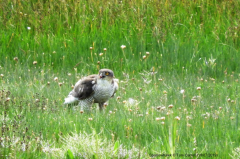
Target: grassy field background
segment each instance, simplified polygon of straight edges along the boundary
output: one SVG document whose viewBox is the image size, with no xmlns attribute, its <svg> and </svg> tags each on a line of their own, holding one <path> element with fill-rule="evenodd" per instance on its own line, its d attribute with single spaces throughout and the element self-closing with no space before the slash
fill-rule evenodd
<svg viewBox="0 0 240 159">
<path fill-rule="evenodd" d="M 180 1 L 168 0 L 126 1 L 92 0 L 86 1 L 58 0 L 54 1 L 36 0 L 8 0 L 0 2 L 0 109 L 0 156 L 6 158 L 152 158 L 167 154 L 174 154 L 179 157 L 186 158 L 190 156 L 225 158 L 236 158 L 240 157 L 238 115 L 239 111 L 239 62 L 240 2 L 220 0 L 213 1 L 187 0 Z M 62 103 L 74 84 L 83 76 L 97 73 L 100 68 L 109 68 L 113 70 L 116 76 L 120 81 L 120 88 L 116 96 L 110 100 L 104 112 L 100 112 L 95 106 L 90 114 L 81 113 L 65 106 Z"/>
</svg>

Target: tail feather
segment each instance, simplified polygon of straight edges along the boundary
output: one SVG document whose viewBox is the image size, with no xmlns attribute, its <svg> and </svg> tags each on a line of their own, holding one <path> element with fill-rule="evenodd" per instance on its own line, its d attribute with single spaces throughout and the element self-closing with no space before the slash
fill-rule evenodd
<svg viewBox="0 0 240 159">
<path fill-rule="evenodd" d="M 71 95 L 68 95 L 67 99 L 66 97 L 65 100 L 64 104 L 70 104 L 75 102 L 78 101 L 78 98 L 75 97 Z"/>
</svg>

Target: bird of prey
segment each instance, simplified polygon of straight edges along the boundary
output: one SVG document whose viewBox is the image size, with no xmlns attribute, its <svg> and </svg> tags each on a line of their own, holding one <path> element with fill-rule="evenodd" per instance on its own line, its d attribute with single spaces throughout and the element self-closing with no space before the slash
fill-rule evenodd
<svg viewBox="0 0 240 159">
<path fill-rule="evenodd" d="M 113 71 L 109 69 L 101 69 L 98 74 L 90 75 L 79 80 L 75 85 L 73 89 L 65 100 L 64 104 L 70 104 L 75 102 L 79 102 L 79 107 L 80 105 L 81 109 L 85 109 L 89 110 L 94 102 L 99 104 L 99 109 L 102 110 L 104 105 L 104 103 L 108 101 L 111 96 L 112 98 L 118 89 L 118 79 L 116 79 L 115 80 Z"/>
</svg>

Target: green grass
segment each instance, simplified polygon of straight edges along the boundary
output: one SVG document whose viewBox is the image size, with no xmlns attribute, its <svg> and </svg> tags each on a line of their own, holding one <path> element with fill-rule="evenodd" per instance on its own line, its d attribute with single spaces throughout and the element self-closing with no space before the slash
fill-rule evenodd
<svg viewBox="0 0 240 159">
<path fill-rule="evenodd" d="M 87 68 L 96 70 L 97 60 L 101 61 L 101 67 L 121 68 L 121 71 L 140 71 L 148 69 L 154 66 L 162 73 L 171 71 L 182 72 L 182 67 L 187 68 L 189 73 L 195 73 L 197 70 L 204 74 L 216 77 L 223 75 L 223 70 L 235 71 L 239 70 L 238 64 L 239 32 L 238 18 L 240 14 L 238 10 L 239 2 L 235 1 L 228 2 L 224 1 L 220 2 L 184 1 L 184 3 L 179 1 L 146 1 L 142 2 L 138 1 L 124 1 L 120 2 L 104 1 L 99 2 L 93 1 L 5 1 L 1 3 L 0 23 L 1 47 L 0 59 L 19 57 L 22 63 L 32 65 L 33 60 L 42 65 L 51 66 L 56 70 L 60 71 L 62 67 L 72 68 L 79 62 L 87 63 L 92 62 L 94 63 Z M 100 58 L 94 58 L 93 62 L 89 56 L 90 52 L 89 47 L 94 47 L 93 55 L 103 52 L 103 48 L 107 48 L 107 57 L 104 61 Z M 145 65 L 141 65 L 142 57 L 147 51 L 151 53 L 149 60 Z M 211 57 L 216 60 L 209 69 L 205 64 Z M 120 45 L 126 45 L 125 53 L 127 55 L 124 57 Z M 87 65 L 81 65 L 81 69 L 86 69 Z M 8 61 L 3 60 L 4 64 Z M 121 63 L 121 58 L 124 58 Z M 31 28 L 29 31 L 27 27 Z"/>
<path fill-rule="evenodd" d="M 8 1 L 0 1 L 0 99 L 0 155 L 4 158 L 135 158 L 149 158 L 152 154 L 159 155 L 167 154 L 192 155 L 201 154 L 202 157 L 213 154 L 220 158 L 239 157 L 239 88 L 239 27 L 240 5 L 238 1 L 150 1 L 47 1 Z M 81 113 L 63 105 L 64 99 L 68 94 L 72 86 L 83 76 L 97 73 L 100 68 L 109 68 L 113 70 L 116 76 L 120 81 L 120 88 L 115 97 L 111 99 L 104 112 L 100 112 L 95 105 L 91 113 Z M 125 49 L 121 49 L 121 45 L 126 45 Z"/>
</svg>

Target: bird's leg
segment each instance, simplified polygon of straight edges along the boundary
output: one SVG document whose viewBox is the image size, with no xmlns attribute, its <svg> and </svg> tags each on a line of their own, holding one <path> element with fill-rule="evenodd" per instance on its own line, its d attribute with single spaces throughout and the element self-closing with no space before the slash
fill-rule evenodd
<svg viewBox="0 0 240 159">
<path fill-rule="evenodd" d="M 103 109 L 104 103 L 99 103 L 99 110 L 102 111 Z"/>
</svg>

